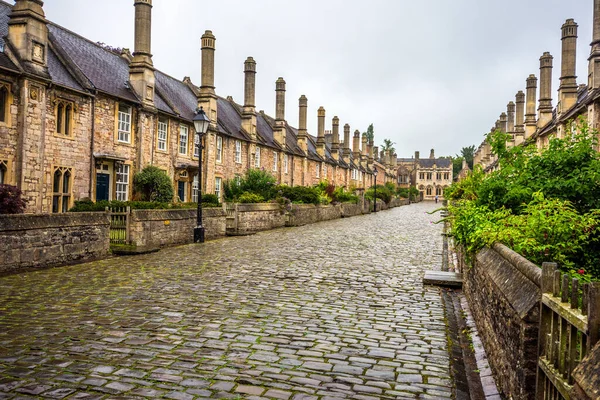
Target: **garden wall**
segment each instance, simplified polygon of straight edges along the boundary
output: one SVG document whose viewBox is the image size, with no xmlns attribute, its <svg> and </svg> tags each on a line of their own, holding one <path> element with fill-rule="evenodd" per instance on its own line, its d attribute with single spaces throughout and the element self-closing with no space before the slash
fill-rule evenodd
<svg viewBox="0 0 600 400">
<path fill-rule="evenodd" d="M 496 244 L 492 249 L 486 248 L 479 252 L 472 266 L 464 269 L 464 280 L 463 289 L 474 317 L 499 389 L 509 398 L 518 399 L 531 399 L 535 398 L 540 303 L 541 295 L 540 286 L 541 270 L 526 259 L 501 244 Z"/>
<path fill-rule="evenodd" d="M 16 272 L 23 269 L 42 266 L 53 266 L 89 260 L 107 256 L 109 252 L 109 240 L 110 218 L 108 213 L 69 213 L 65 214 L 11 215 L 0 215 L 0 273 Z"/>
<path fill-rule="evenodd" d="M 181 209 L 179 210 L 134 210 L 131 212 L 130 231 L 130 240 L 132 244 L 141 247 L 162 247 L 179 244 L 192 243 L 194 238 L 193 233 L 197 219 L 197 209 Z M 205 228 L 205 238 L 210 239 L 225 236 L 225 213 L 222 208 L 203 208 L 203 224 Z"/>
</svg>

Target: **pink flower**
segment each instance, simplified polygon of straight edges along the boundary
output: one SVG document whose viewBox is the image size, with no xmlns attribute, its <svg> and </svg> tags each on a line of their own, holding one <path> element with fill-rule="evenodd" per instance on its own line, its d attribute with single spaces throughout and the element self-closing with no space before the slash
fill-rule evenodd
<svg viewBox="0 0 600 400">
<path fill-rule="evenodd" d="M 583 269 L 579 269 L 577 272 L 578 274 L 583 275 L 585 274 L 585 270 Z"/>
</svg>

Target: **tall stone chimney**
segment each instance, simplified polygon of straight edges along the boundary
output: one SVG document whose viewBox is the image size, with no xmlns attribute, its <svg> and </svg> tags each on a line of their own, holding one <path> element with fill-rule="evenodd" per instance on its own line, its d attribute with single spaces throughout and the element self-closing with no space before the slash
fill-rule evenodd
<svg viewBox="0 0 600 400">
<path fill-rule="evenodd" d="M 515 103 L 511 101 L 511 102 L 508 103 L 507 108 L 507 132 L 510 133 L 514 133 L 515 131 L 515 114 L 516 108 Z"/>
<path fill-rule="evenodd" d="M 333 157 L 337 162 L 340 158 L 340 154 L 339 131 L 339 119 L 336 115 L 332 120 L 332 145 L 331 152 Z"/>
<path fill-rule="evenodd" d="M 304 95 L 302 95 L 299 100 L 299 118 L 298 141 L 298 145 L 306 154 L 308 151 L 308 143 L 307 120 L 307 97 Z"/>
<path fill-rule="evenodd" d="M 244 88 L 244 102 L 242 114 L 242 127 L 250 136 L 252 140 L 256 140 L 256 126 L 255 93 L 256 71 L 256 62 L 252 57 L 248 57 L 244 64 L 245 83 Z"/>
<path fill-rule="evenodd" d="M 379 161 L 380 161 L 379 156 L 379 150 L 378 146 L 374 146 L 373 148 L 373 152 L 374 160 Z"/>
<path fill-rule="evenodd" d="M 499 121 L 499 125 L 498 127 L 501 132 L 506 133 L 507 131 L 507 123 L 508 121 L 507 114 L 503 112 L 500 116 Z"/>
<path fill-rule="evenodd" d="M 275 141 L 279 143 L 284 149 L 286 145 L 286 135 L 285 108 L 285 102 L 286 82 L 281 76 L 276 82 L 276 117 L 274 135 L 275 133 Z"/>
<path fill-rule="evenodd" d="M 589 58 L 588 77 L 588 86 L 589 90 L 600 88 L 600 0 L 594 0 L 593 21 L 593 39 L 591 45 L 591 53 Z"/>
<path fill-rule="evenodd" d="M 152 0 L 135 0 L 134 4 L 135 8 L 135 40 L 133 58 L 129 68 L 129 80 L 133 89 L 138 95 L 145 107 L 154 108 L 155 77 L 151 51 L 151 32 Z"/>
<path fill-rule="evenodd" d="M 317 153 L 324 158 L 325 154 L 325 149 L 326 145 L 325 136 L 325 124 L 326 110 L 321 106 L 318 110 L 318 124 L 317 147 Z"/>
<path fill-rule="evenodd" d="M 536 116 L 536 112 L 535 108 L 536 104 L 537 86 L 537 79 L 534 74 L 530 74 L 527 80 L 526 93 L 526 104 L 525 127 L 525 139 L 529 138 L 534 134 L 537 128 Z"/>
<path fill-rule="evenodd" d="M 516 95 L 516 115 L 515 130 L 517 134 L 523 134 L 525 130 L 524 125 L 525 101 L 525 95 L 523 91 L 519 91 Z"/>
<path fill-rule="evenodd" d="M 432 159 L 435 159 L 435 154 L 434 149 L 431 149 L 430 152 L 430 157 L 428 158 Z"/>
<path fill-rule="evenodd" d="M 367 149 L 368 139 L 365 132 L 364 134 L 363 132 L 362 138 L 361 157 L 361 165 L 366 166 L 368 162 L 368 153 Z"/>
<path fill-rule="evenodd" d="M 415 151 L 415 157 L 414 155 L 415 160 L 419 160 L 420 156 L 420 152 L 419 151 Z"/>
<path fill-rule="evenodd" d="M 355 130 L 353 137 L 353 158 L 355 162 L 359 162 L 360 160 L 360 134 L 359 130 Z"/>
<path fill-rule="evenodd" d="M 372 164 L 374 160 L 374 156 L 373 151 L 374 144 L 373 140 L 369 140 L 367 146 L 368 163 L 371 164 Z"/>
<path fill-rule="evenodd" d="M 206 30 L 201 39 L 202 61 L 201 68 L 202 72 L 201 83 L 198 100 L 198 107 L 202 107 L 214 126 L 216 126 L 217 120 L 217 97 L 215 93 L 215 87 L 214 83 L 215 79 L 215 71 L 214 67 L 216 39 L 211 30 Z"/>
<path fill-rule="evenodd" d="M 344 139 L 343 154 L 343 158 L 346 163 L 350 163 L 349 162 L 351 151 L 350 133 L 350 129 L 351 129 L 349 124 L 345 124 L 344 127 Z"/>
<path fill-rule="evenodd" d="M 34 71 L 39 75 L 49 78 L 47 66 L 48 36 L 47 22 L 43 8 L 43 1 L 39 0 L 16 0 L 9 17 L 8 26 L 8 39 L 20 59 L 29 71 Z"/>
<path fill-rule="evenodd" d="M 552 120 L 552 111 L 553 111 L 551 94 L 552 90 L 552 78 L 553 58 L 551 54 L 546 51 L 540 58 L 540 95 L 538 111 L 538 115 L 537 128 L 543 128 L 546 124 Z"/>
<path fill-rule="evenodd" d="M 578 24 L 572 19 L 568 19 L 562 27 L 562 64 L 559 91 L 559 98 L 558 113 L 561 114 L 567 111 L 575 105 L 577 101 L 577 91 L 578 89 L 576 71 L 576 52 Z"/>
</svg>

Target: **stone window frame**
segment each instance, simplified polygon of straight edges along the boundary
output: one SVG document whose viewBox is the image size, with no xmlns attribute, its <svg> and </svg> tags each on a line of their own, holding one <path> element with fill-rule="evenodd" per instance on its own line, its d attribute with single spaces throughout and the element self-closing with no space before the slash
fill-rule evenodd
<svg viewBox="0 0 600 400">
<path fill-rule="evenodd" d="M 115 164 L 114 168 L 115 178 L 114 180 L 115 184 L 115 199 L 118 201 L 127 201 L 129 200 L 131 176 L 131 164 L 119 162 Z M 124 180 L 123 177 L 127 177 Z"/>
<path fill-rule="evenodd" d="M 315 174 L 316 178 L 319 178 L 320 180 L 321 174 L 321 163 L 316 163 Z"/>
<path fill-rule="evenodd" d="M 218 135 L 216 137 L 216 163 L 221 164 L 222 164 L 223 160 L 223 137 Z"/>
<path fill-rule="evenodd" d="M 186 125 L 182 124 L 180 124 L 179 129 L 178 154 L 181 155 L 188 155 L 189 151 L 189 129 Z"/>
<path fill-rule="evenodd" d="M 287 154 L 284 154 L 283 157 L 283 165 L 284 173 L 287 174 L 288 174 L 289 164 L 289 158 Z"/>
<path fill-rule="evenodd" d="M 0 126 L 12 126 L 12 120 L 11 116 L 10 107 L 13 102 L 12 86 L 9 82 L 0 81 Z"/>
<path fill-rule="evenodd" d="M 278 152 L 274 151 L 273 152 L 273 167 L 272 171 L 275 172 L 279 171 L 278 170 Z"/>
<path fill-rule="evenodd" d="M 125 103 L 119 103 L 119 101 L 116 105 L 116 141 L 120 144 L 133 145 L 133 107 Z"/>
<path fill-rule="evenodd" d="M 215 193 L 214 193 L 217 197 L 219 201 L 221 201 L 222 189 L 222 177 L 215 177 Z"/>
<path fill-rule="evenodd" d="M 260 169 L 261 167 L 261 148 L 257 146 L 256 148 L 255 155 L 255 161 L 254 166 L 256 169 Z"/>
<path fill-rule="evenodd" d="M 52 169 L 52 201 L 51 209 L 52 213 L 66 213 L 70 207 L 72 202 L 72 196 L 74 176 L 73 167 L 54 166 Z"/>
<path fill-rule="evenodd" d="M 433 173 L 431 172 L 426 172 L 426 179 L 428 180 L 432 180 L 433 178 Z"/>
<path fill-rule="evenodd" d="M 79 111 L 74 101 L 63 99 L 56 99 L 54 103 L 55 129 L 54 136 L 64 138 L 75 140 L 74 134 L 75 113 Z"/>
<path fill-rule="evenodd" d="M 426 194 L 427 196 L 431 196 L 432 194 L 432 188 L 431 186 L 427 186 L 426 189 Z"/>
<path fill-rule="evenodd" d="M 200 135 L 196 133 L 193 133 L 194 138 L 192 146 L 193 146 L 192 157 L 194 159 L 198 160 L 200 153 Z"/>
<path fill-rule="evenodd" d="M 168 152 L 169 127 L 169 121 L 167 118 L 159 117 L 157 120 L 157 139 L 156 150 L 160 152 Z M 165 128 L 163 129 L 160 128 Z"/>
<path fill-rule="evenodd" d="M 322 164 L 322 170 L 323 178 L 326 179 L 327 179 L 327 175 L 328 171 L 327 165 L 324 161 Z"/>
<path fill-rule="evenodd" d="M 9 179 L 10 175 L 10 164 L 9 160 L 5 159 L 0 159 L 0 184 L 8 184 L 12 181 Z"/>
<path fill-rule="evenodd" d="M 236 164 L 241 164 L 242 162 L 242 145 L 240 140 L 235 140 L 235 145 L 234 143 L 235 148 L 235 152 L 234 154 L 235 158 L 234 159 Z"/>
</svg>

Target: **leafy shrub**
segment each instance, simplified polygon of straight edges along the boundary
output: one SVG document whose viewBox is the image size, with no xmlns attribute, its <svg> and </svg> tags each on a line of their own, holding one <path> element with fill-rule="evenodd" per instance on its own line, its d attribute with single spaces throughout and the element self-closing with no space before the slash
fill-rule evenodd
<svg viewBox="0 0 600 400">
<path fill-rule="evenodd" d="M 142 201 L 163 202 L 169 202 L 173 201 L 174 193 L 173 185 L 170 177 L 165 172 L 154 166 L 147 166 L 140 172 L 135 174 L 134 179 L 134 189 Z"/>
<path fill-rule="evenodd" d="M 24 213 L 26 206 L 26 200 L 22 199 L 22 194 L 21 190 L 14 186 L 10 185 L 2 184 L 0 187 L 0 214 L 19 214 Z"/>
<path fill-rule="evenodd" d="M 350 192 L 346 191 L 345 191 L 343 187 L 337 187 L 333 193 L 333 201 L 340 203 L 358 203 L 359 198 L 355 195 Z"/>
<path fill-rule="evenodd" d="M 238 201 L 240 203 L 260 203 L 265 201 L 265 200 L 261 195 L 254 193 L 248 192 L 244 192 L 239 196 Z"/>
<path fill-rule="evenodd" d="M 130 207 L 132 210 L 137 209 L 143 210 L 158 209 L 183 209 L 194 208 L 198 205 L 195 203 L 180 203 L 172 204 L 174 203 L 155 202 L 133 201 L 129 201 L 125 202 L 121 201 L 104 201 L 94 202 L 90 200 L 83 200 L 79 201 L 75 201 L 74 206 L 68 211 L 73 212 L 92 212 L 105 211 L 106 207 L 113 208 L 123 208 Z"/>
<path fill-rule="evenodd" d="M 410 194 L 410 192 L 409 188 L 404 188 L 398 187 L 395 194 L 403 198 L 409 198 Z"/>
<path fill-rule="evenodd" d="M 300 186 L 296 186 L 292 187 L 285 185 L 281 185 L 276 187 L 276 191 L 279 197 L 283 197 L 289 199 L 292 203 L 307 204 L 320 204 L 320 201 L 319 197 L 320 193 L 317 188 Z"/>
<path fill-rule="evenodd" d="M 256 194 L 263 198 L 263 201 L 267 201 L 275 198 L 277 193 L 275 189 L 276 179 L 270 173 L 260 169 L 248 169 L 244 177 L 224 182 L 224 193 L 226 201 L 238 201 L 240 196 L 247 192 L 250 193 Z"/>
<path fill-rule="evenodd" d="M 383 200 L 388 205 L 394 196 L 394 192 L 387 187 L 383 185 L 376 185 L 376 192 L 373 187 L 367 190 L 365 194 L 365 197 L 370 200 L 373 200 L 375 195 L 379 199 Z"/>
<path fill-rule="evenodd" d="M 202 194 L 201 199 L 202 203 L 217 204 L 219 204 L 219 199 L 217 195 L 215 194 Z"/>
</svg>

